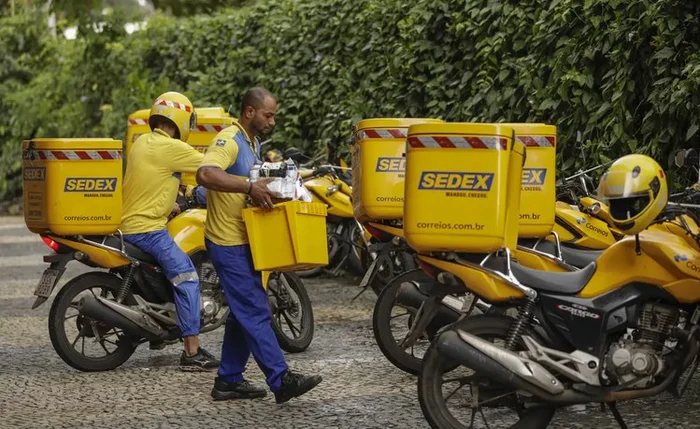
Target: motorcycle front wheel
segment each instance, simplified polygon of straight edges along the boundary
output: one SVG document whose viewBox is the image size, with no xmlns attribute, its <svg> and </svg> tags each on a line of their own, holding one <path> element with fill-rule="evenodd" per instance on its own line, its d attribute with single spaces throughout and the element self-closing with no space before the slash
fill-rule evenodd
<svg viewBox="0 0 700 429">
<path fill-rule="evenodd" d="M 76 306 L 82 295 L 90 293 L 106 298 L 115 299 L 122 284 L 122 279 L 113 274 L 102 272 L 90 272 L 79 275 L 66 283 L 56 296 L 51 307 L 48 320 L 49 336 L 54 349 L 64 362 L 74 368 L 85 372 L 108 371 L 117 368 L 129 359 L 135 350 L 135 344 L 132 338 L 119 329 L 85 316 L 78 311 Z M 127 297 L 127 303 L 134 304 L 133 298 Z"/>
<path fill-rule="evenodd" d="M 311 300 L 301 278 L 293 273 L 277 273 L 272 273 L 268 281 L 267 291 L 268 299 L 272 314 L 272 326 L 281 348 L 290 353 L 298 353 L 306 350 L 312 341 L 314 333 L 314 320 Z"/>
<path fill-rule="evenodd" d="M 440 354 L 435 345 L 437 338 L 431 345 L 424 356 L 422 370 L 418 379 L 418 390 L 419 402 L 424 416 L 433 429 L 465 429 L 479 427 L 521 429 L 545 429 L 553 417 L 556 409 L 551 406 L 526 407 L 522 399 L 514 388 L 501 386 Z M 493 342 L 505 343 L 514 319 L 504 316 L 478 315 L 461 320 L 449 329 L 461 329 L 471 334 Z M 537 334 L 528 328 L 526 333 L 541 341 Z M 525 346 L 521 338 L 517 345 L 517 350 L 523 350 Z M 454 399 L 454 409 L 450 409 L 448 403 Z M 479 406 L 473 409 L 475 398 Z M 506 415 L 509 410 L 514 415 Z"/>
</svg>

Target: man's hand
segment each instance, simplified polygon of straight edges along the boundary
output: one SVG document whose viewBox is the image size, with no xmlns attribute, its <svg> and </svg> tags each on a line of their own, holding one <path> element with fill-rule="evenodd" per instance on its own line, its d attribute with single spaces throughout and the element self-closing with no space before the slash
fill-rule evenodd
<svg viewBox="0 0 700 429">
<path fill-rule="evenodd" d="M 173 207 L 171 214 L 172 215 L 176 215 L 181 213 L 181 210 L 179 204 L 176 202 Z"/>
<path fill-rule="evenodd" d="M 273 200 L 276 196 L 276 194 L 267 188 L 267 184 L 271 182 L 274 178 L 265 178 L 253 183 L 251 188 L 250 195 L 254 203 L 259 206 L 265 210 L 269 210 L 273 208 Z"/>
</svg>

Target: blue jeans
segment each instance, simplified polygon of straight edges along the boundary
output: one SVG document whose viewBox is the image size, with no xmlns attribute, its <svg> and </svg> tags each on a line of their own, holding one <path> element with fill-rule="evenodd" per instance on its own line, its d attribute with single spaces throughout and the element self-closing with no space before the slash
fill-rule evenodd
<svg viewBox="0 0 700 429">
<path fill-rule="evenodd" d="M 256 362 L 265 375 L 267 383 L 271 391 L 278 392 L 282 385 L 282 377 L 288 368 L 283 354 L 271 325 L 271 313 L 266 293 L 262 286 L 261 273 L 254 270 L 249 245 L 229 246 L 219 246 L 205 239 L 207 249 L 219 278 L 231 311 L 226 322 L 220 365 L 218 375 L 225 382 L 232 383 L 241 382 L 251 351 Z"/>
<path fill-rule="evenodd" d="M 177 245 L 167 231 L 167 229 L 147 233 L 124 235 L 124 239 L 149 254 L 157 260 L 165 275 L 174 286 L 175 294 L 175 301 L 178 323 L 183 337 L 198 336 L 200 329 L 200 289 L 198 276 L 194 265 L 190 259 Z"/>
</svg>

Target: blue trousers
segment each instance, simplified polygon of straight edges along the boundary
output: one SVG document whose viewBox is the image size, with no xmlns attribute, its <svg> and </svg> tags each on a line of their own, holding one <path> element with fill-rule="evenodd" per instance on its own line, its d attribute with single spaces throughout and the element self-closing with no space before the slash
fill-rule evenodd
<svg viewBox="0 0 700 429">
<path fill-rule="evenodd" d="M 283 354 L 271 325 L 271 313 L 266 293 L 262 286 L 261 273 L 254 270 L 249 245 L 229 246 L 219 246 L 206 239 L 206 246 L 226 297 L 230 308 L 230 313 L 226 322 L 220 364 L 218 375 L 225 382 L 234 383 L 242 381 L 244 372 L 251 352 L 256 362 L 265 375 L 267 383 L 271 391 L 278 392 L 282 384 L 282 377 L 288 368 Z"/>
<path fill-rule="evenodd" d="M 198 336 L 200 329 L 200 289 L 198 276 L 195 268 L 191 260 L 177 245 L 167 231 L 167 229 L 146 233 L 124 235 L 124 239 L 154 257 L 158 262 L 168 280 L 173 284 L 175 292 L 175 302 L 177 313 L 178 324 L 183 337 Z"/>
</svg>

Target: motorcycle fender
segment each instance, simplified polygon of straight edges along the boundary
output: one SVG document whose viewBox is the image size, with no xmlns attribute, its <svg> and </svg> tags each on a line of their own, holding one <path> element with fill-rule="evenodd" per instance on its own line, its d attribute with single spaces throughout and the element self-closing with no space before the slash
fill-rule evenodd
<svg viewBox="0 0 700 429">
<path fill-rule="evenodd" d="M 204 226 L 206 218 L 206 209 L 190 209 L 178 215 L 167 224 L 167 230 L 180 249 L 187 254 L 191 255 L 199 251 L 206 251 L 204 236 Z"/>
<path fill-rule="evenodd" d="M 305 187 L 311 192 L 314 199 L 329 206 L 327 210 L 329 216 L 335 216 L 347 218 L 352 218 L 354 215 L 351 198 L 343 192 L 338 191 L 334 192 L 330 195 L 327 195 L 329 186 L 335 186 L 335 182 L 327 177 L 323 176 L 314 178 L 305 182 Z"/>
<path fill-rule="evenodd" d="M 427 256 L 419 255 L 418 259 L 423 260 L 429 264 L 452 274 L 461 280 L 468 290 L 486 301 L 490 303 L 496 303 L 522 299 L 525 297 L 523 293 L 503 280 L 486 272 L 478 266 L 473 267 L 433 258 Z"/>
<path fill-rule="evenodd" d="M 131 264 L 130 261 L 116 251 L 107 250 L 90 244 L 71 240 L 67 238 L 49 235 L 48 237 L 56 242 L 64 245 L 74 250 L 83 252 L 89 259 L 93 263 L 103 268 L 116 268 Z"/>
</svg>

